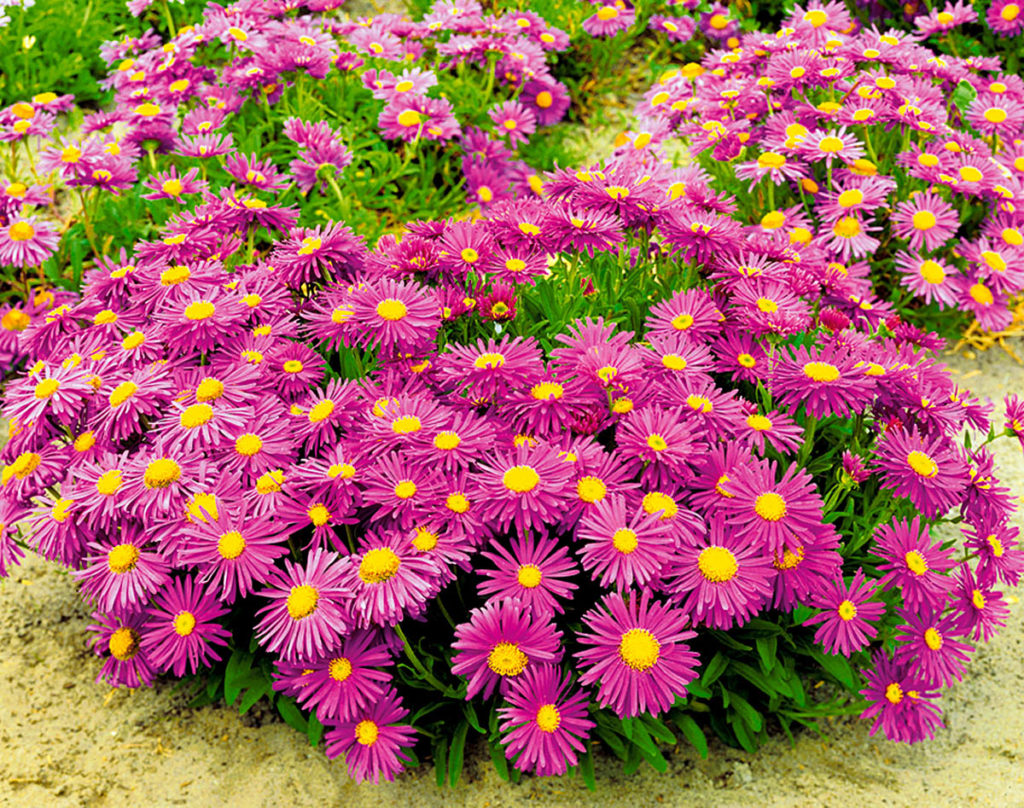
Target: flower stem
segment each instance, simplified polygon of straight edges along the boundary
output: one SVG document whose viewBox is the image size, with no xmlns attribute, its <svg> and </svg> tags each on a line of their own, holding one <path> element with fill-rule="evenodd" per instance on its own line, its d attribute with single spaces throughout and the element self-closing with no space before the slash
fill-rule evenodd
<svg viewBox="0 0 1024 808">
<path fill-rule="evenodd" d="M 456 695 L 452 689 L 444 685 L 431 674 L 424 666 L 417 657 L 403 631 L 400 624 L 396 624 L 394 628 L 397 635 L 402 641 L 404 649 L 405 655 L 416 670 L 423 678 L 428 683 L 447 696 L 452 698 Z"/>
</svg>

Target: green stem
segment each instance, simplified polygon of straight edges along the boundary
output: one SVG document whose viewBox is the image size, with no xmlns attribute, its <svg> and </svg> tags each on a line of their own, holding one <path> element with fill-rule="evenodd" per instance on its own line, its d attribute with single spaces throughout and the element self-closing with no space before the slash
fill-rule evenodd
<svg viewBox="0 0 1024 808">
<path fill-rule="evenodd" d="M 176 27 L 167 0 L 161 0 L 161 4 L 163 13 L 169 29 L 170 33 L 172 39 L 176 37 Z"/>
<path fill-rule="evenodd" d="M 805 427 L 804 442 L 797 459 L 798 466 L 804 466 L 810 454 L 813 447 L 814 436 L 818 422 L 816 417 L 812 415 L 807 415 L 805 423 Z"/>
<path fill-rule="evenodd" d="M 424 680 L 436 689 L 452 699 L 458 695 L 450 688 L 444 685 L 426 669 L 417 657 L 403 631 L 400 624 L 395 624 L 394 629 L 397 635 L 402 641 L 405 654 L 409 661 Z"/>
</svg>

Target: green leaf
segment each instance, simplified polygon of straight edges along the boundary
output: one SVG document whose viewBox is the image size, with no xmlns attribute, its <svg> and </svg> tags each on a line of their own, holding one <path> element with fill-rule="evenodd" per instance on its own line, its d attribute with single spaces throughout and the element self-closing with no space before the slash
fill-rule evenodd
<svg viewBox="0 0 1024 808">
<path fill-rule="evenodd" d="M 228 660 L 224 676 L 224 691 L 226 704 L 231 705 L 236 701 L 251 673 L 253 658 L 252 654 L 236 649 Z"/>
<path fill-rule="evenodd" d="M 594 762 L 592 750 L 588 743 L 586 753 L 580 757 L 579 771 L 587 788 L 592 792 L 596 791 L 596 780 Z"/>
<path fill-rule="evenodd" d="M 717 652 L 708 664 L 701 679 L 701 684 L 705 687 L 710 687 L 725 671 L 729 664 L 729 660 L 721 652 Z"/>
<path fill-rule="evenodd" d="M 703 759 L 707 759 L 708 755 L 708 745 L 706 737 L 703 731 L 692 717 L 684 713 L 679 713 L 673 716 L 673 721 L 687 739 L 694 747 Z"/>
<path fill-rule="evenodd" d="M 977 98 L 977 93 L 972 84 L 965 80 L 961 80 L 952 93 L 952 100 L 963 115 L 966 115 L 968 107 Z"/>
<path fill-rule="evenodd" d="M 738 694 L 732 693 L 731 703 L 734 710 L 741 718 L 748 727 L 755 732 L 759 732 L 763 726 L 763 720 L 761 715 L 748 701 Z"/>
<path fill-rule="evenodd" d="M 470 726 L 476 731 L 483 735 L 488 734 L 479 721 L 475 709 L 472 704 L 467 702 L 463 706 L 463 712 Z"/>
<path fill-rule="evenodd" d="M 778 642 L 777 637 L 773 636 L 769 638 L 757 638 L 755 642 L 761 664 L 762 669 L 767 675 L 775 666 Z"/>
<path fill-rule="evenodd" d="M 317 717 L 315 711 L 309 714 L 307 736 L 311 746 L 318 746 L 323 735 L 324 730 L 324 726 Z"/>
<path fill-rule="evenodd" d="M 731 664 L 733 670 L 756 687 L 765 693 L 771 695 L 777 692 L 777 688 L 773 686 L 772 681 L 757 669 L 752 666 L 745 663 L 733 660 Z"/>
<path fill-rule="evenodd" d="M 605 723 L 600 720 L 602 716 L 598 712 L 598 719 L 596 729 L 598 736 L 604 741 L 615 756 L 624 761 L 627 759 L 627 746 L 624 742 L 622 735 Z"/>
<path fill-rule="evenodd" d="M 492 741 L 489 745 L 492 763 L 501 779 L 507 782 L 510 778 L 509 768 L 504 747 L 498 742 Z"/>
<path fill-rule="evenodd" d="M 284 722 L 297 731 L 304 734 L 308 733 L 308 722 L 299 708 L 291 697 L 282 696 L 278 699 L 277 706 L 278 711 Z"/>
<path fill-rule="evenodd" d="M 644 726 L 651 735 L 660 742 L 671 745 L 677 743 L 677 739 L 670 729 L 659 719 L 646 713 L 641 716 L 641 720 Z"/>
<path fill-rule="evenodd" d="M 245 684 L 246 689 L 239 705 L 239 710 L 240 714 L 244 714 L 262 698 L 272 692 L 272 681 L 265 676 L 261 671 L 252 673 L 254 674 L 247 680 Z M 306 730 L 305 725 L 301 731 L 305 734 Z"/>
<path fill-rule="evenodd" d="M 444 786 L 447 780 L 447 757 L 448 741 L 443 737 L 438 735 L 433 746 L 433 754 L 435 766 L 435 773 L 436 783 L 439 788 Z"/>
<path fill-rule="evenodd" d="M 730 724 L 738 741 L 745 751 L 752 753 L 757 752 L 757 747 L 750 735 L 743 721 L 738 719 L 730 720 Z"/>
<path fill-rule="evenodd" d="M 449 784 L 453 787 L 457 784 L 462 772 L 467 734 L 469 729 L 469 724 L 465 721 L 460 721 L 454 732 L 451 743 L 448 760 L 448 776 Z"/>
<path fill-rule="evenodd" d="M 844 657 L 825 653 L 819 648 L 815 647 L 810 650 L 811 656 L 817 661 L 826 672 L 850 690 L 857 689 L 854 672 L 848 660 Z"/>
</svg>

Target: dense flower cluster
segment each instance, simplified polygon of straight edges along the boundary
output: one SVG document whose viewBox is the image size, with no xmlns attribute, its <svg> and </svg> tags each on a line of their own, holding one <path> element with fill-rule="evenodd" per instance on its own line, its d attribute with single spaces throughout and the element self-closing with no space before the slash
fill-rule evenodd
<svg viewBox="0 0 1024 808">
<path fill-rule="evenodd" d="M 564 46 L 563 35 L 531 11 L 490 18 L 475 4 L 439 4 L 418 24 L 388 15 L 351 24 L 324 13 L 337 3 L 272 4 L 241 1 L 162 45 L 153 38 L 110 45 L 116 106 L 87 120 L 88 135 L 43 147 L 36 169 L 60 174 L 64 184 L 182 204 L 155 236 L 89 267 L 81 295 L 45 291 L 1 312 L 0 360 L 24 365 L 3 392 L 11 438 L 0 453 L 0 576 L 30 549 L 68 566 L 94 612 L 92 643 L 108 683 L 134 687 L 203 670 L 250 646 L 273 661 L 273 688 L 323 723 L 328 756 L 342 755 L 356 780 L 393 779 L 439 700 L 477 721 L 488 712 L 499 751 L 521 771 L 558 775 L 581 763 L 592 738 L 678 711 L 732 666 L 711 645 L 753 626 L 778 628 L 805 657 L 860 668 L 867 718 L 891 740 L 918 742 L 941 727 L 940 690 L 961 679 L 977 642 L 991 639 L 1008 617 L 1000 586 L 1017 584 L 1024 568 L 1010 493 L 995 477 L 988 441 L 964 444 L 964 430 L 989 434 L 992 407 L 957 386 L 933 353 L 941 339 L 905 321 L 873 291 L 867 255 L 896 239 L 910 259 L 945 264 L 954 305 L 965 282 L 1005 296 L 1016 290 L 1016 180 L 1000 171 L 1020 124 L 979 137 L 952 132 L 937 82 L 978 81 L 969 64 L 931 65 L 928 79 L 909 75 L 922 50 L 886 33 L 847 34 L 839 6 L 802 8 L 779 38 L 740 34 L 721 6 L 701 16 L 701 30 L 727 48 L 663 81 L 645 99 L 646 116 L 609 160 L 529 177 L 509 149 L 564 113 L 564 95 L 544 67 L 544 51 Z M 348 71 L 381 103 L 378 125 L 388 139 L 462 144 L 466 184 L 483 217 L 412 222 L 370 246 L 346 222 L 320 217 L 309 227 L 282 201 L 293 186 L 320 194 L 357 158 L 337 127 L 291 115 L 282 123 L 292 162 L 237 148 L 224 122 L 247 103 L 277 101 L 284 82 Z M 44 216 L 50 189 L 9 177 L 0 200 L 0 262 L 33 268 L 53 253 L 59 236 Z M 744 221 L 712 168 L 670 167 L 658 145 L 681 130 L 727 160 L 759 147 L 734 173 L 769 195 L 784 185 L 805 201 Z M 483 61 L 520 92 L 486 111 L 493 133 L 464 127 L 418 60 L 429 51 L 445 69 Z M 45 137 L 70 100 L 49 93 L 0 114 L 5 138 Z M 906 142 L 901 164 L 913 180 L 899 186 L 870 154 L 868 118 L 846 118 L 870 107 Z M 603 36 L 632 24 L 632 8 L 600 4 L 584 28 Z M 981 201 L 995 216 L 954 256 L 947 244 Z M 1005 432 L 1024 442 L 1024 403 L 1009 396 Z M 953 517 L 963 532 L 957 549 L 935 527 Z M 208 157 L 220 157 L 229 182 L 217 187 Z M 158 165 L 158 153 L 172 153 L 199 163 Z M 883 61 L 889 69 L 856 70 L 861 61 Z"/>
<path fill-rule="evenodd" d="M 1024 274 L 1019 269 L 1024 238 L 1024 157 L 1019 145 L 1024 127 L 1024 86 L 1018 76 L 1000 73 L 997 59 L 940 55 L 900 31 L 856 30 L 844 5 L 814 3 L 796 9 L 778 33 L 744 33 L 731 47 L 709 51 L 701 62 L 668 72 L 645 94 L 631 140 L 652 146 L 675 134 L 688 137 L 695 152 L 709 151 L 723 166 L 712 185 L 738 194 L 741 185 L 763 202 L 740 213 L 766 234 L 822 257 L 848 281 L 841 306 L 882 311 L 893 279 L 921 303 L 970 312 L 984 330 L 1000 331 L 1013 320 L 1008 305 L 1024 291 Z M 943 20 L 952 26 L 967 20 L 962 16 Z"/>
</svg>

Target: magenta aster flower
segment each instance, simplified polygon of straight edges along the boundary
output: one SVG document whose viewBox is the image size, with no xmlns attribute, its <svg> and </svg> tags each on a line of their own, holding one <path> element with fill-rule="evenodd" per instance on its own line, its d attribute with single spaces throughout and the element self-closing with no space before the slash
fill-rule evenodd
<svg viewBox="0 0 1024 808">
<path fill-rule="evenodd" d="M 777 465 L 772 463 L 756 465 L 739 464 L 720 487 L 730 495 L 721 500 L 721 514 L 729 521 L 730 527 L 749 531 L 753 542 L 764 545 L 769 553 L 780 554 L 787 548 L 794 552 L 811 536 L 821 535 L 825 530 L 822 520 L 822 501 L 809 473 L 795 464 L 788 465 L 780 480 L 776 481 Z"/>
<path fill-rule="evenodd" d="M 187 528 L 187 538 L 179 552 L 181 563 L 198 566 L 201 573 L 200 581 L 220 590 L 217 597 L 228 605 L 256 590 L 254 585 L 269 580 L 275 561 L 289 553 L 280 527 L 265 517 L 249 515 L 243 506 L 237 511 L 225 508 L 205 519 L 192 521 Z"/>
<path fill-rule="evenodd" d="M 957 270 L 938 258 L 926 258 L 906 252 L 896 253 L 895 264 L 900 273 L 900 283 L 926 302 L 936 302 L 940 309 L 954 305 L 958 293 L 954 280 L 958 277 Z"/>
<path fill-rule="evenodd" d="M 728 529 L 724 520 L 717 518 L 711 521 L 709 534 L 705 540 L 686 542 L 679 546 L 666 574 L 668 592 L 695 624 L 702 623 L 712 628 L 727 629 L 735 625 L 742 625 L 759 612 L 772 594 L 772 582 L 776 575 L 769 557 L 751 534 Z"/>
<path fill-rule="evenodd" d="M 632 469 L 639 473 L 642 482 L 654 486 L 665 486 L 675 481 L 690 479 L 693 473 L 692 465 L 702 456 L 705 445 L 694 433 L 692 422 L 686 418 L 681 408 L 668 409 L 651 406 L 633 411 L 625 417 L 617 434 L 620 453 Z"/>
<path fill-rule="evenodd" d="M 369 346 L 379 346 L 381 350 L 389 354 L 407 351 L 415 352 L 419 347 L 433 342 L 441 321 L 440 308 L 433 290 L 414 282 L 405 282 L 384 278 L 374 283 L 368 284 L 356 290 L 351 298 L 354 319 L 361 332 L 360 341 Z"/>
<path fill-rule="evenodd" d="M 170 199 L 183 204 L 187 201 L 184 196 L 200 193 L 208 187 L 208 182 L 198 179 L 199 168 L 191 168 L 184 175 L 179 175 L 176 167 L 172 165 L 169 171 L 156 173 L 146 178 L 142 185 L 154 192 L 147 194 L 143 194 L 142 198 L 151 200 L 162 199 Z"/>
<path fill-rule="evenodd" d="M 73 571 L 72 575 L 78 580 L 86 596 L 104 612 L 125 615 L 140 611 L 152 595 L 168 584 L 170 565 L 161 553 L 145 549 L 151 537 L 139 527 L 127 522 L 115 536 L 102 542 L 91 542 L 88 546 L 93 552 L 86 559 L 88 566 L 80 571 Z"/>
<path fill-rule="evenodd" d="M 544 373 L 542 356 L 536 341 L 531 338 L 516 337 L 512 338 L 507 334 L 499 341 L 478 339 L 475 345 L 460 345 L 450 342 L 438 357 L 438 375 L 442 380 L 462 389 L 473 399 L 485 400 L 520 386 Z"/>
<path fill-rule="evenodd" d="M 588 647 L 574 655 L 582 668 L 580 683 L 584 685 L 598 683 L 597 701 L 603 707 L 610 706 L 620 718 L 634 717 L 644 713 L 656 714 L 668 709 L 678 697 L 686 696 L 686 686 L 697 677 L 698 656 L 684 642 L 696 636 L 696 632 L 684 630 L 689 618 L 684 611 L 650 599 L 650 594 L 644 591 L 638 601 L 635 595 L 628 604 L 620 594 L 607 594 L 600 603 L 582 617 L 587 630 L 577 635 L 579 642 Z"/>
<path fill-rule="evenodd" d="M 344 755 L 349 774 L 356 783 L 371 781 L 378 785 L 381 778 L 392 782 L 395 775 L 403 769 L 403 763 L 412 759 L 401 750 L 415 745 L 416 730 L 409 725 L 401 723 L 408 715 L 395 691 L 390 689 L 384 696 L 354 714 L 350 719 L 329 727 L 325 733 L 326 753 L 329 760 Z"/>
<path fill-rule="evenodd" d="M 775 409 L 765 414 L 755 411 L 745 416 L 737 437 L 740 442 L 751 446 L 763 455 L 766 444 L 781 453 L 791 453 L 797 450 L 803 443 L 804 430 L 786 414 Z"/>
<path fill-rule="evenodd" d="M 1024 551 L 1018 545 L 1019 528 L 1006 522 L 999 524 L 983 523 L 972 528 L 970 532 L 966 529 L 962 529 L 965 536 L 964 548 L 977 555 L 976 575 L 979 581 L 989 586 L 998 581 L 1010 586 L 1017 586 L 1024 568 Z"/>
<path fill-rule="evenodd" d="M 95 612 L 91 616 L 97 623 L 89 625 L 87 629 L 95 635 L 89 640 L 96 655 L 104 657 L 104 664 L 95 681 L 105 681 L 113 687 L 126 686 L 132 688 L 152 686 L 155 673 L 141 644 L 141 637 L 146 625 L 146 617 L 142 613 L 125 617 L 121 617 Z"/>
<path fill-rule="evenodd" d="M 915 675 L 907 666 L 890 659 L 882 648 L 873 654 L 874 669 L 863 672 L 867 680 L 867 687 L 859 692 L 869 701 L 869 706 L 859 716 L 863 719 L 875 719 L 868 734 L 875 735 L 880 728 L 888 740 L 901 742 L 912 743 L 934 736 L 935 728 L 942 728 L 941 711 L 933 702 L 939 697 L 939 693 L 923 678 Z"/>
<path fill-rule="evenodd" d="M 355 596 L 351 610 L 360 627 L 394 625 L 408 615 L 418 616 L 424 611 L 428 602 L 440 589 L 440 572 L 431 558 L 418 552 L 402 533 L 392 532 L 381 535 L 366 533 L 360 543 L 359 552 L 352 555 L 344 576 L 345 585 Z"/>
<path fill-rule="evenodd" d="M 489 110 L 489 114 L 500 136 L 508 135 L 510 141 L 513 146 L 520 142 L 525 143 L 536 130 L 536 117 L 533 111 L 527 107 L 515 101 L 507 101 Z"/>
<path fill-rule="evenodd" d="M 988 8 L 985 16 L 989 26 L 997 35 L 1005 37 L 1014 36 L 1024 31 L 1024 17 L 1021 13 L 1022 9 L 1020 4 L 1011 0 L 995 0 Z"/>
<path fill-rule="evenodd" d="M 940 543 L 932 542 L 927 525 L 921 525 L 920 518 L 916 516 L 910 521 L 894 519 L 889 525 L 880 525 L 875 534 L 874 553 L 884 560 L 877 566 L 878 570 L 886 573 L 878 583 L 887 590 L 899 586 L 907 609 L 917 611 L 929 609 L 938 610 L 942 608 L 947 595 L 954 585 L 954 580 L 945 573 L 954 566 L 952 547 L 943 551 Z"/>
<path fill-rule="evenodd" d="M 632 517 L 628 516 L 626 499 L 621 495 L 612 494 L 592 507 L 576 525 L 576 537 L 581 543 L 579 553 L 584 569 L 599 577 L 602 586 L 614 585 L 620 593 L 634 587 L 643 588 L 659 577 L 663 567 L 671 557 L 675 542 L 671 528 L 656 514 L 648 514 L 638 507 Z"/>
<path fill-rule="evenodd" d="M 486 496 L 483 506 L 488 518 L 493 519 L 498 529 L 504 530 L 512 523 L 519 531 L 532 527 L 542 531 L 546 524 L 557 522 L 568 497 L 572 467 L 562 459 L 552 447 L 545 445 L 534 447 L 522 444 L 512 452 L 496 451 L 481 463 L 479 481 L 485 487 Z"/>
<path fill-rule="evenodd" d="M 920 673 L 921 677 L 935 687 L 948 687 L 955 681 L 960 681 L 973 648 L 971 645 L 953 639 L 961 630 L 954 615 L 940 616 L 936 613 L 919 615 L 909 611 L 901 611 L 901 617 L 907 622 L 897 628 L 895 660 Z"/>
<path fill-rule="evenodd" d="M 256 614 L 262 618 L 256 627 L 257 640 L 271 653 L 277 652 L 286 660 L 328 655 L 339 644 L 341 636 L 351 623 L 349 602 L 354 595 L 343 583 L 348 561 L 334 553 L 318 548 L 311 552 L 304 567 L 285 559 L 285 572 L 275 569 L 267 582 L 269 586 L 259 594 L 272 600 Z"/>
<path fill-rule="evenodd" d="M 898 428 L 890 428 L 878 443 L 876 465 L 880 474 L 882 487 L 893 491 L 896 496 L 906 497 L 925 517 L 939 517 L 959 502 L 966 485 L 966 469 L 964 461 L 949 444 L 949 439 L 940 433 L 930 437 L 921 435 L 915 426 L 909 432 Z"/>
<path fill-rule="evenodd" d="M 807 413 L 817 418 L 833 415 L 846 416 L 864 409 L 873 399 L 875 391 L 874 379 L 864 374 L 860 360 L 849 351 L 839 348 L 828 348 L 812 351 L 801 345 L 779 355 L 772 371 L 772 389 L 779 403 L 796 407 L 803 404 Z"/>
<path fill-rule="evenodd" d="M 225 646 L 231 634 L 216 621 L 229 611 L 191 577 L 174 579 L 155 596 L 152 607 L 146 610 L 150 616 L 142 636 L 142 645 L 152 665 L 158 670 L 171 671 L 178 677 L 206 668 L 221 658 L 212 646 Z"/>
<path fill-rule="evenodd" d="M 635 23 L 635 13 L 632 8 L 615 4 L 607 4 L 599 7 L 596 13 L 584 20 L 582 24 L 582 29 L 592 36 L 600 37 L 613 36 L 619 32 L 627 30 Z"/>
<path fill-rule="evenodd" d="M 471 610 L 469 621 L 456 627 L 453 647 L 456 652 L 452 659 L 452 673 L 468 677 L 467 700 L 481 692 L 489 699 L 496 685 L 505 694 L 511 681 L 523 673 L 529 665 L 556 663 L 561 659 L 560 634 L 546 616 L 542 618 L 532 618 L 528 609 L 517 600 L 490 601 L 484 607 Z"/>
<path fill-rule="evenodd" d="M 498 728 L 505 734 L 506 756 L 521 771 L 534 772 L 540 776 L 561 775 L 578 763 L 578 753 L 585 753 L 590 731 L 596 724 L 588 718 L 587 693 L 571 691 L 569 674 L 562 675 L 558 667 L 547 665 L 531 666 L 513 681 L 506 696 L 507 705 L 497 710 L 501 723 Z"/>
<path fill-rule="evenodd" d="M 279 662 L 274 686 L 275 690 L 285 690 L 297 685 L 296 697 L 300 705 L 315 712 L 322 724 L 333 720 L 346 721 L 384 698 L 391 675 L 384 669 L 391 665 L 392 655 L 376 632 L 357 630 L 346 636 L 336 652 L 315 661 L 304 661 L 296 665 Z M 293 668 L 297 668 L 293 675 L 285 674 Z"/>
<path fill-rule="evenodd" d="M 954 573 L 955 585 L 952 592 L 951 604 L 957 623 L 955 633 L 987 642 L 1006 624 L 1010 611 L 1001 591 L 979 582 L 966 561 L 959 565 Z"/>
<path fill-rule="evenodd" d="M 42 264 L 56 251 L 60 238 L 59 234 L 52 229 L 51 225 L 34 217 L 25 218 L 17 217 L 7 225 L 0 227 L 0 265 L 19 267 L 33 267 Z"/>
<path fill-rule="evenodd" d="M 559 601 L 571 598 L 577 585 L 568 580 L 578 571 L 569 557 L 568 548 L 553 537 L 545 537 L 537 541 L 531 536 L 513 538 L 511 552 L 498 542 L 490 544 L 496 552 L 484 552 L 480 554 L 497 565 L 497 569 L 477 569 L 484 579 L 478 584 L 478 593 L 484 597 L 494 596 L 499 600 L 516 598 L 537 618 L 565 611 Z"/>
<path fill-rule="evenodd" d="M 937 249 L 954 235 L 959 225 L 959 219 L 955 210 L 938 195 L 926 191 L 915 195 L 909 201 L 898 204 L 896 213 L 892 217 L 895 233 L 901 238 L 909 239 L 909 245 L 912 250 L 926 249 L 931 250 Z"/>
<path fill-rule="evenodd" d="M 841 576 L 812 592 L 810 605 L 824 611 L 807 619 L 803 625 L 821 624 L 815 633 L 814 641 L 820 643 L 829 654 L 841 653 L 848 658 L 855 651 L 862 649 L 877 635 L 877 627 L 870 622 L 879 620 L 885 612 L 885 604 L 870 601 L 877 594 L 878 585 L 866 581 L 862 568 L 858 568 L 848 586 Z"/>
</svg>

